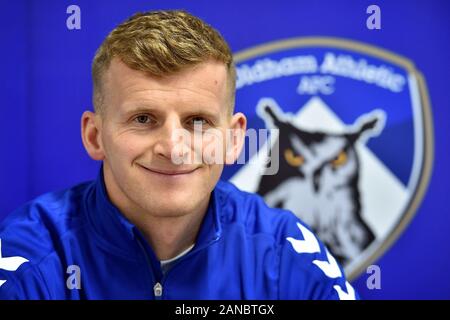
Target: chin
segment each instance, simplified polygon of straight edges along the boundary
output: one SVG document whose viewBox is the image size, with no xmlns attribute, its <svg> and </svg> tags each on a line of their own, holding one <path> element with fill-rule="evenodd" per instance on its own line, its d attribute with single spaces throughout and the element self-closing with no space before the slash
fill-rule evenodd
<svg viewBox="0 0 450 320">
<path fill-rule="evenodd" d="M 189 211 L 186 207 L 186 205 L 176 205 L 172 204 L 169 206 L 165 203 L 158 206 L 157 205 L 157 209 L 154 209 L 150 212 L 154 212 L 153 216 L 158 217 L 180 217 L 188 214 L 193 211 Z"/>
<path fill-rule="evenodd" d="M 146 206 L 148 211 L 159 217 L 176 217 L 185 215 L 192 212 L 199 207 L 200 199 L 195 199 L 190 195 L 184 195 L 186 194 L 179 195 L 173 194 L 169 195 L 166 193 L 161 193 L 161 195 L 152 196 L 151 199 L 145 199 L 148 205 Z"/>
</svg>

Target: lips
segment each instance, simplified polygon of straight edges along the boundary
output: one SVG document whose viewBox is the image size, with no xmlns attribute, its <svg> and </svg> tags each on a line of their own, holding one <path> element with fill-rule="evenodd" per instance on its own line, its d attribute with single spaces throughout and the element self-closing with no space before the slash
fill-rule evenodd
<svg viewBox="0 0 450 320">
<path fill-rule="evenodd" d="M 155 173 L 170 176 L 174 176 L 190 174 L 191 173 L 198 169 L 199 168 L 194 168 L 174 169 L 168 169 L 154 168 L 144 167 L 146 166 L 138 165 L 140 166 L 144 169 L 153 173 Z"/>
</svg>

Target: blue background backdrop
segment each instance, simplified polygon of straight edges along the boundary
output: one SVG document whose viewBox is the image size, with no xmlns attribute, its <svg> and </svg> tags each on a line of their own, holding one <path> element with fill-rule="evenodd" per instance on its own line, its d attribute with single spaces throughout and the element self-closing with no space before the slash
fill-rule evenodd
<svg viewBox="0 0 450 320">
<path fill-rule="evenodd" d="M 207 21 L 221 32 L 235 52 L 260 44 L 285 38 L 307 36 L 333 36 L 365 42 L 387 49 L 411 59 L 424 75 L 428 86 L 434 121 L 435 149 L 433 171 L 428 191 L 415 217 L 407 229 L 377 263 L 381 269 L 381 290 L 368 290 L 366 284 L 368 274 L 363 274 L 353 283 L 364 299 L 450 298 L 450 212 L 448 208 L 449 184 L 450 180 L 448 142 L 450 136 L 448 87 L 450 40 L 450 1 L 246 1 L 242 4 L 230 1 L 141 1 L 73 0 L 33 1 L 0 1 L 0 99 L 1 111 L 0 140 L 0 219 L 21 204 L 45 192 L 68 187 L 96 176 L 99 165 L 88 157 L 82 146 L 80 135 L 80 118 L 83 111 L 92 108 L 90 66 L 95 50 L 111 29 L 136 11 L 172 8 L 185 9 Z M 381 30 L 367 30 L 366 25 L 366 7 L 375 3 L 381 7 Z M 76 3 L 81 9 L 81 30 L 68 30 L 66 26 L 66 7 Z"/>
</svg>

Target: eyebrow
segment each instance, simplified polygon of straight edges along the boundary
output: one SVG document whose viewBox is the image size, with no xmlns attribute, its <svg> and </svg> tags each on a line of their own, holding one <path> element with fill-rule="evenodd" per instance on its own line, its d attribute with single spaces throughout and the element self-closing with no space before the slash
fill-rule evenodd
<svg viewBox="0 0 450 320">
<path fill-rule="evenodd" d="M 127 118 L 135 114 L 144 113 L 149 113 L 157 115 L 161 115 L 163 112 L 158 108 L 153 107 L 148 105 L 144 105 L 136 104 L 129 110 L 123 111 L 123 115 Z M 219 113 L 209 109 L 205 107 L 198 107 L 191 110 L 182 111 L 180 112 L 181 116 L 187 116 L 185 115 L 191 116 L 193 115 L 202 116 L 213 119 L 215 121 L 219 121 Z"/>
<path fill-rule="evenodd" d="M 121 113 L 126 116 L 130 116 L 134 114 L 143 113 L 155 113 L 157 114 L 162 112 L 156 108 L 148 106 L 145 106 L 137 104 L 130 108 L 131 109 L 125 108 Z"/>
</svg>

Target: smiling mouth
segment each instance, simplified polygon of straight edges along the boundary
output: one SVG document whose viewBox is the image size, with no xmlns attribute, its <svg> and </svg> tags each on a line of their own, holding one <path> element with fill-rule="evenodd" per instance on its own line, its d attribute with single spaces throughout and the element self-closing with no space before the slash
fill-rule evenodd
<svg viewBox="0 0 450 320">
<path fill-rule="evenodd" d="M 178 170 L 172 169 L 162 169 L 150 168 L 140 165 L 138 166 L 142 167 L 145 170 L 150 172 L 153 173 L 168 176 L 179 176 L 186 175 L 192 173 L 198 169 L 198 168 Z"/>
</svg>

